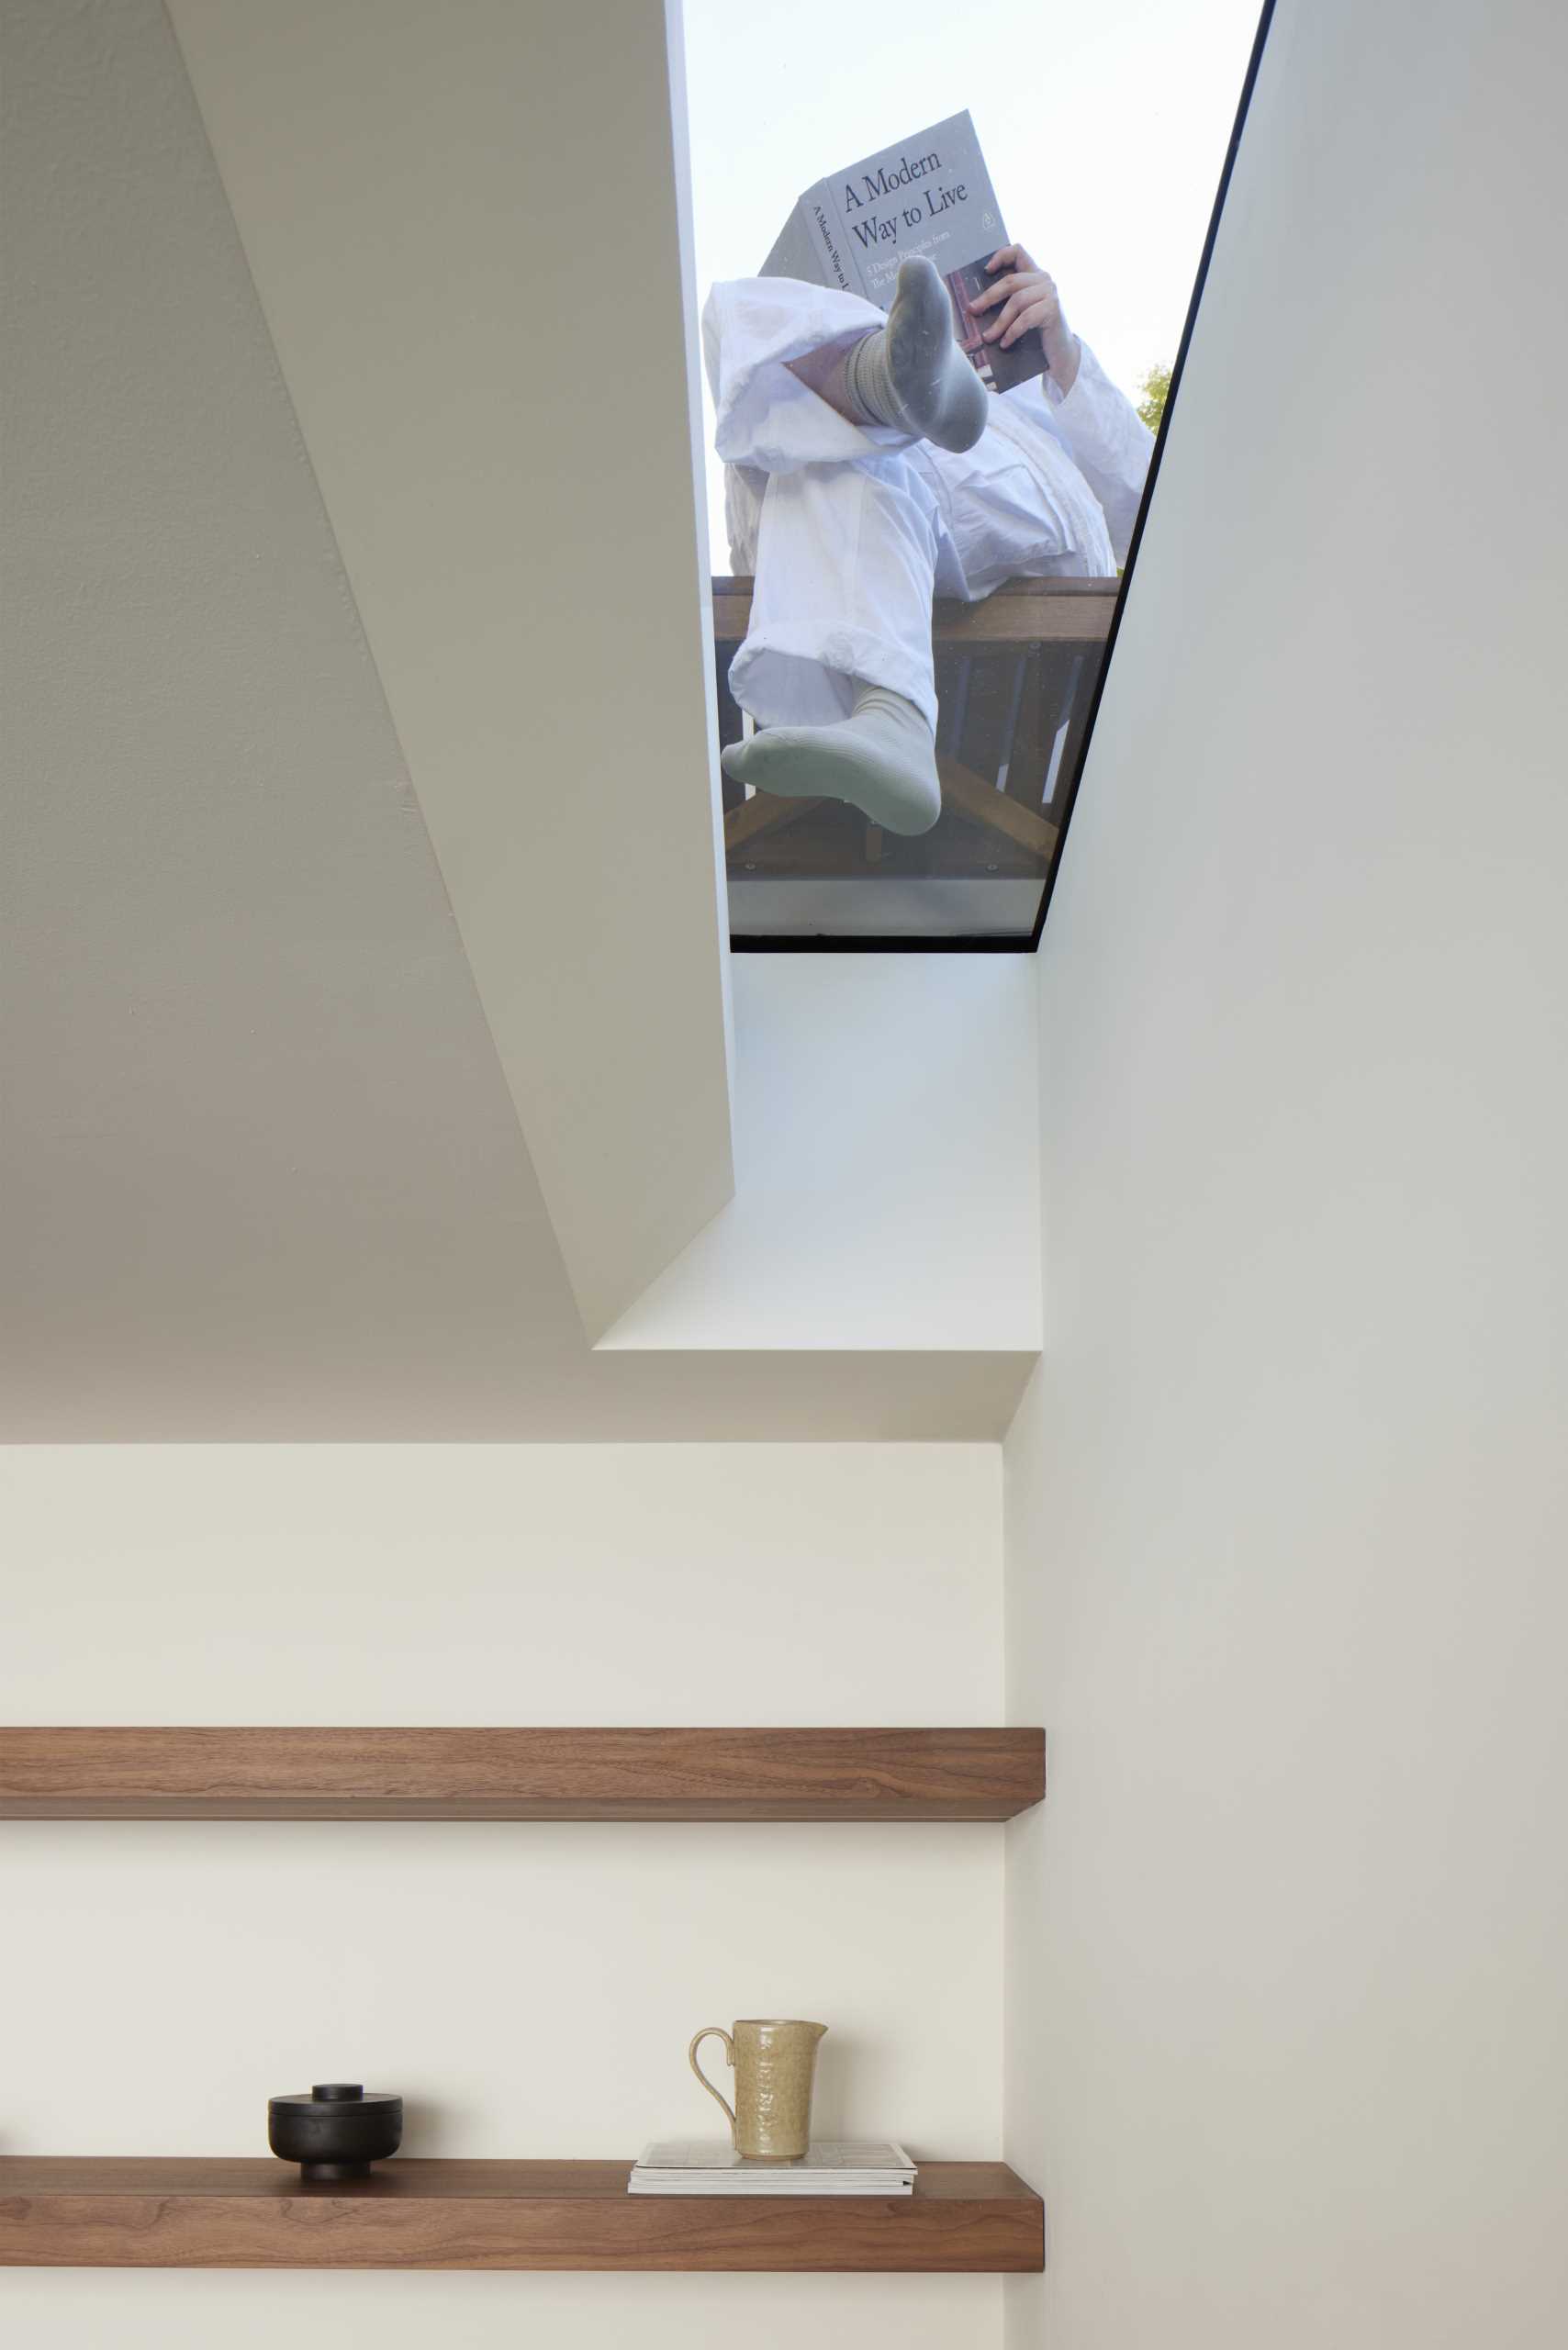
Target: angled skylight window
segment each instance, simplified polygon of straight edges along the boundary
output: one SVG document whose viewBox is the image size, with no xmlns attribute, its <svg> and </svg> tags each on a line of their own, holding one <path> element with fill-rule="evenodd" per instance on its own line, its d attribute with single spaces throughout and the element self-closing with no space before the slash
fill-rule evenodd
<svg viewBox="0 0 1568 2350">
<path fill-rule="evenodd" d="M 1110 0 L 1051 24 L 1021 0 L 988 0 L 958 20 L 939 0 L 912 0 L 891 27 L 856 17 L 836 0 L 798 0 L 784 16 L 687 0 L 686 30 L 696 254 L 702 296 L 710 522 L 731 934 L 741 947 L 870 946 L 1026 947 L 1037 939 L 1136 541 L 1258 25 L 1255 0 Z"/>
</svg>

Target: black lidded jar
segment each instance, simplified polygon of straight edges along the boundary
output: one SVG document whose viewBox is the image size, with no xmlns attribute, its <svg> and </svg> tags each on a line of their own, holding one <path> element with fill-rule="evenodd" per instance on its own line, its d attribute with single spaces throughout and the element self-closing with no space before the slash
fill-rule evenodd
<svg viewBox="0 0 1568 2350">
<path fill-rule="evenodd" d="M 271 2151 L 283 2160 L 297 2162 L 306 2179 L 341 2179 L 367 2177 L 372 2163 L 395 2154 L 400 2143 L 404 2120 L 401 2096 L 364 2090 L 360 2084 L 316 2084 L 308 2093 L 274 2097 L 268 2104 L 268 2135 Z"/>
</svg>

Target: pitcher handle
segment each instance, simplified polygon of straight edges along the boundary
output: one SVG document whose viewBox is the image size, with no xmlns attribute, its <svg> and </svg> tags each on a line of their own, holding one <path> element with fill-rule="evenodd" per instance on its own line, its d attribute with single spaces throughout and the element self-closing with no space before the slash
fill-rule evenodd
<svg viewBox="0 0 1568 2350">
<path fill-rule="evenodd" d="M 734 2050 L 733 2037 L 722 2027 L 704 2027 L 691 2041 L 689 2050 L 689 2062 L 698 2080 L 720 2106 L 728 2121 L 732 2144 L 736 2143 L 737 2132 L 736 2116 L 734 2109 L 702 2072 L 698 2063 L 697 2052 L 702 2041 L 709 2036 L 717 2036 L 725 2042 L 727 2065 L 733 2070 L 734 2066 Z"/>
</svg>

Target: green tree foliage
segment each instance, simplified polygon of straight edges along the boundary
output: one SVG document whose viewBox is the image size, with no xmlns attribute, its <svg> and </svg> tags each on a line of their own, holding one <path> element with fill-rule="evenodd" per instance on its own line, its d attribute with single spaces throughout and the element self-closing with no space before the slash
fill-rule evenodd
<svg viewBox="0 0 1568 2350">
<path fill-rule="evenodd" d="M 1171 373 L 1170 366 L 1156 364 L 1148 371 L 1138 387 L 1140 397 L 1137 403 L 1137 412 L 1152 432 L 1158 433 L 1164 413 L 1170 391 Z"/>
</svg>

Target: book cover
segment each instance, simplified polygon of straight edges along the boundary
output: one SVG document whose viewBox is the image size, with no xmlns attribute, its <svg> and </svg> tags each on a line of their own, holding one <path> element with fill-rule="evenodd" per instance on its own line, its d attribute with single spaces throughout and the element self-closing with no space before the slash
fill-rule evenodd
<svg viewBox="0 0 1568 2350">
<path fill-rule="evenodd" d="M 891 307 L 900 263 L 916 254 L 930 259 L 945 276 L 953 306 L 955 336 L 989 388 L 1000 392 L 1046 372 L 1039 337 L 1031 333 L 1004 353 L 982 339 L 988 313 L 972 309 L 973 297 L 991 282 L 984 264 L 1008 237 L 970 116 L 967 109 L 890 148 L 883 149 L 818 182 L 801 197 L 761 269 L 764 276 L 788 276 L 858 294 L 885 310 Z"/>
</svg>

